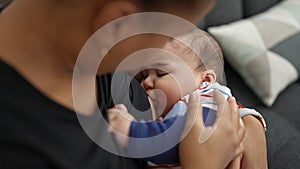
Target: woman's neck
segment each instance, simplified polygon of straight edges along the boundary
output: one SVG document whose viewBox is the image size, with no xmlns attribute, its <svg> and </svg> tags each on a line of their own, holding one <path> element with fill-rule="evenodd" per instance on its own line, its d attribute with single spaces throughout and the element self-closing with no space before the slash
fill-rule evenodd
<svg viewBox="0 0 300 169">
<path fill-rule="evenodd" d="M 77 41 L 72 41 L 72 35 L 77 32 L 71 30 L 65 25 L 61 23 L 68 18 L 60 19 L 54 14 L 58 11 L 51 11 L 54 13 L 50 15 L 50 10 L 39 4 L 44 2 L 44 1 L 32 3 L 22 3 L 25 1 L 15 1 L 6 9 L 0 14 L 0 59 L 13 67 L 36 88 L 45 95 L 53 100 L 66 107 L 74 110 L 72 94 L 72 80 L 74 64 L 82 44 Z M 88 37 L 84 34 L 80 42 L 84 42 L 83 38 Z"/>
</svg>

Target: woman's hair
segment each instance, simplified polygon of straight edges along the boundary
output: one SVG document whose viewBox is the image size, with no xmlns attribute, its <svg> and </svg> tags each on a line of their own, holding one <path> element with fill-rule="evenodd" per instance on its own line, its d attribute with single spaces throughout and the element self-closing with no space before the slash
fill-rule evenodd
<svg viewBox="0 0 300 169">
<path fill-rule="evenodd" d="M 197 30 L 194 30 L 179 36 L 176 38 L 171 38 L 174 47 L 178 49 L 175 50 L 181 50 L 181 52 L 179 52 L 185 56 L 182 56 L 190 60 L 191 56 L 193 61 L 195 61 L 196 59 L 195 65 L 196 63 L 195 67 L 196 71 L 202 71 L 210 69 L 214 70 L 217 76 L 217 81 L 221 83 L 223 83 L 224 77 L 224 63 L 222 51 L 218 43 L 217 42 L 211 35 L 204 31 L 199 29 L 195 29 Z"/>
</svg>

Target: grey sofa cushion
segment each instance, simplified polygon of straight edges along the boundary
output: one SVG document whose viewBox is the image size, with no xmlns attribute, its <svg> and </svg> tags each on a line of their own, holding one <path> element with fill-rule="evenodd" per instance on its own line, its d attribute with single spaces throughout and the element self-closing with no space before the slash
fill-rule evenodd
<svg viewBox="0 0 300 169">
<path fill-rule="evenodd" d="M 230 22 L 238 20 L 243 18 L 243 10 L 242 1 L 240 0 L 218 0 L 215 7 L 206 17 L 205 22 L 207 27 L 212 26 L 229 23 Z"/>
<path fill-rule="evenodd" d="M 248 17 L 259 13 L 264 11 L 269 8 L 281 0 L 243 0 L 243 5 L 244 17 Z"/>
<path fill-rule="evenodd" d="M 208 28 L 206 27 L 214 26 L 222 24 L 226 24 L 243 18 L 243 8 L 242 4 L 243 4 L 242 0 L 217 0 L 217 2 L 214 8 L 199 24 L 199 28 L 204 29 Z"/>
<path fill-rule="evenodd" d="M 214 8 L 202 21 L 199 25 L 200 28 L 205 29 L 208 27 L 213 26 L 230 23 L 231 22 L 247 17 L 254 15 L 263 11 L 269 8 L 281 0 L 217 0 L 216 6 Z"/>
<path fill-rule="evenodd" d="M 297 34 L 292 36 L 273 47 L 271 50 L 277 53 L 285 58 L 293 64 L 297 70 L 299 75 L 300 75 L 300 56 L 299 58 L 300 50 L 300 33 Z"/>
<path fill-rule="evenodd" d="M 298 98 L 300 94 L 300 83 L 295 83 L 290 86 L 282 93 L 279 96 L 272 108 L 266 108 L 259 100 L 246 84 L 244 83 L 242 79 L 233 69 L 226 61 L 225 63 L 225 69 L 227 86 L 232 89 L 232 93 L 237 99 L 240 103 L 248 107 L 253 108 L 259 111 L 264 117 L 266 121 L 267 125 L 267 129 L 266 135 L 267 139 L 268 159 L 269 169 L 277 169 L 281 168 L 288 169 L 296 169 L 300 168 L 300 105 L 300 100 Z"/>
<path fill-rule="evenodd" d="M 274 112 L 269 109 L 260 109 L 261 112 L 264 112 L 264 116 L 268 124 L 268 130 L 266 134 L 267 138 L 268 155 L 268 159 L 269 169 L 299 169 L 300 167 L 299 156 L 300 148 L 299 144 L 300 140 L 300 135 L 298 130 L 286 119 Z"/>
</svg>

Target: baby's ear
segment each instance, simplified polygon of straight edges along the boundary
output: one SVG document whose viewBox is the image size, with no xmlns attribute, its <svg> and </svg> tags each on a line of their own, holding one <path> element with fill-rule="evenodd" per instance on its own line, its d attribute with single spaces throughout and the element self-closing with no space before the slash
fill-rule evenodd
<svg viewBox="0 0 300 169">
<path fill-rule="evenodd" d="M 207 69 L 209 70 L 205 70 L 203 73 L 203 78 L 202 76 L 203 82 L 207 82 L 212 83 L 216 82 L 216 75 L 214 71 L 215 70 Z"/>
</svg>

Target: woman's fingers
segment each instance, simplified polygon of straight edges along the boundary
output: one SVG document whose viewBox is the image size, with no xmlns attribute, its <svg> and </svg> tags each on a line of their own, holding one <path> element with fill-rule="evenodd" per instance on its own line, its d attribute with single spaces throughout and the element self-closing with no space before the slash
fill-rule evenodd
<svg viewBox="0 0 300 169">
<path fill-rule="evenodd" d="M 244 123 L 240 117 L 239 120 L 239 133 L 238 133 L 240 138 L 240 142 L 242 142 L 244 138 L 246 133 L 246 129 Z"/>
<path fill-rule="evenodd" d="M 188 108 L 188 113 L 192 115 L 192 116 L 189 117 L 195 117 L 192 119 L 195 119 L 190 121 L 194 123 L 196 118 L 197 123 L 200 127 L 204 127 L 204 122 L 202 112 L 202 106 L 199 94 L 198 94 L 194 92 L 190 95 L 189 99 Z"/>
<path fill-rule="evenodd" d="M 240 155 L 238 154 L 242 152 L 240 151 L 243 151 L 243 146 L 242 148 L 241 142 L 243 141 L 245 134 L 245 128 L 242 119 L 240 117 L 239 110 L 236 101 L 237 100 L 233 97 L 229 97 L 228 100 L 232 116 L 231 119 L 233 126 L 236 127 L 237 131 L 236 138 L 237 143 L 241 144 L 240 145 L 240 146 L 237 150 L 237 151 L 236 155 Z"/>
<path fill-rule="evenodd" d="M 240 126 L 239 125 L 240 121 L 240 117 L 237 103 L 235 97 L 229 97 L 228 99 L 229 105 L 231 112 L 232 117 L 231 117 L 233 121 L 232 121 L 234 125 Z"/>
<path fill-rule="evenodd" d="M 227 101 L 224 97 L 220 92 L 214 90 L 214 99 L 218 106 L 217 113 L 217 117 L 213 126 L 205 127 L 203 121 L 202 110 L 200 100 L 196 95 L 196 101 L 193 101 L 192 97 L 189 105 L 188 106 L 188 113 L 189 124 L 192 120 L 192 128 L 188 134 L 183 140 L 180 145 L 180 149 L 181 155 L 180 154 L 181 162 L 182 166 L 188 168 L 195 168 L 195 166 L 207 166 L 203 168 L 226 168 L 230 161 L 231 161 L 243 153 L 244 149 L 241 143 L 245 134 L 244 126 L 242 122 L 240 122 L 239 112 L 236 103 L 235 99 L 231 98 Z M 193 153 L 193 157 L 185 157 L 185 155 L 189 155 Z M 198 114 L 196 122 L 194 125 L 195 119 L 195 114 Z M 209 161 L 212 157 L 217 160 Z M 200 113 L 194 113 L 198 111 Z M 200 140 L 194 140 L 198 138 Z"/>
<path fill-rule="evenodd" d="M 201 131 L 204 127 L 204 124 L 202 112 L 202 106 L 201 102 L 200 97 L 197 93 L 194 92 L 190 94 L 190 95 L 187 107 L 187 118 L 185 127 L 182 137 L 185 137 L 189 132 L 193 132 L 199 136 L 199 135 Z"/>
<path fill-rule="evenodd" d="M 244 147 L 242 143 L 240 143 L 238 148 L 236 149 L 235 153 L 235 157 L 241 156 L 244 152 Z"/>
<path fill-rule="evenodd" d="M 213 94 L 213 98 L 216 103 L 218 107 L 217 110 L 217 114 L 216 119 L 214 125 L 214 127 L 217 127 L 219 124 L 224 115 L 225 110 L 226 106 L 226 101 L 224 97 L 219 91 L 215 90 L 214 90 Z M 228 116 L 227 114 L 226 118 Z"/>
<path fill-rule="evenodd" d="M 242 154 L 244 150 L 243 146 L 241 144 L 244 138 L 245 134 L 245 128 L 243 123 L 240 117 L 239 110 L 236 101 L 237 100 L 233 97 L 229 97 L 226 101 L 224 97 L 219 91 L 214 91 L 214 98 L 218 106 L 217 114 L 217 118 L 216 122 L 218 123 L 213 127 L 218 127 L 214 132 L 218 131 L 217 130 L 221 132 L 225 132 L 227 136 L 231 139 L 232 147 L 234 151 L 232 151 L 232 158 L 234 158 Z"/>
<path fill-rule="evenodd" d="M 234 159 L 234 160 L 229 163 L 229 165 L 225 168 L 228 169 L 240 169 L 241 167 L 241 162 L 242 156 L 238 156 L 238 157 Z"/>
</svg>

